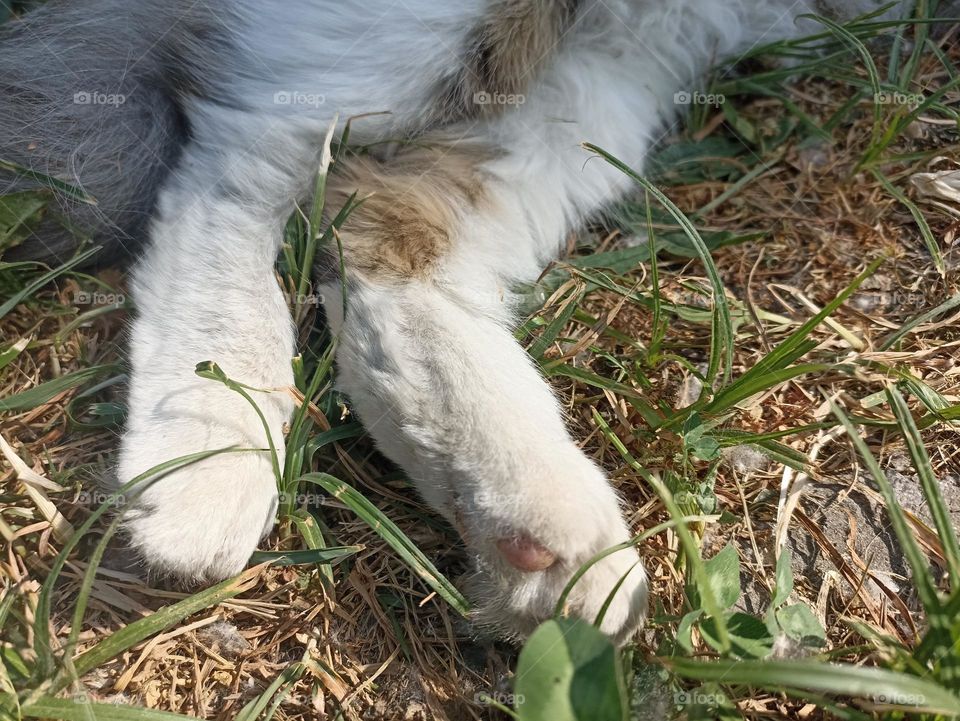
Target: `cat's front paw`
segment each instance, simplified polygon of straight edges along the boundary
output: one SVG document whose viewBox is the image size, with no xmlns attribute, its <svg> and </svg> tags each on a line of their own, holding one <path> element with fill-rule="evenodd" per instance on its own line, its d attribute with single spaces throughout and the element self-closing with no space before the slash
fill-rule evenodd
<svg viewBox="0 0 960 721">
<path fill-rule="evenodd" d="M 153 476 L 123 493 L 123 527 L 129 543 L 151 574 L 189 585 L 212 583 L 242 571 L 261 539 L 274 525 L 278 494 L 273 462 L 268 451 L 264 426 L 246 401 L 225 389 L 195 384 L 188 390 L 149 402 L 131 403 L 131 418 L 121 446 L 118 479 L 122 484 L 159 465 L 190 454 L 232 448 L 228 450 Z M 283 461 L 282 423 L 289 412 L 289 401 L 278 394 L 263 395 L 257 401 L 268 422 L 280 465 Z"/>
<path fill-rule="evenodd" d="M 615 494 L 594 464 L 578 453 L 555 466 L 556 472 L 545 479 L 506 491 L 484 492 L 461 500 L 455 519 L 474 557 L 477 571 L 468 589 L 477 603 L 476 620 L 481 627 L 487 627 L 500 635 L 516 639 L 528 636 L 537 625 L 553 615 L 564 590 L 575 574 L 599 553 L 629 540 L 630 534 L 622 518 Z M 573 585 L 561 613 L 599 623 L 600 629 L 620 644 L 628 640 L 642 625 L 647 609 L 647 577 L 635 546 L 627 546 L 596 561 Z"/>
</svg>

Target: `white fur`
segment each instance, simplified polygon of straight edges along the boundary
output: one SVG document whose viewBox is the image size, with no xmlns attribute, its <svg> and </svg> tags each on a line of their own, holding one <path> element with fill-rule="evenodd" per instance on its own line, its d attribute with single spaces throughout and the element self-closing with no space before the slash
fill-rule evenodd
<svg viewBox="0 0 960 721">
<path fill-rule="evenodd" d="M 575 569 L 599 550 L 630 538 L 614 493 L 601 472 L 573 443 L 551 392 L 510 334 L 513 283 L 534 279 L 560 248 L 566 233 L 629 188 L 629 179 L 579 147 L 588 139 L 637 168 L 679 108 L 672 103 L 675 91 L 698 90 L 697 78 L 713 61 L 799 31 L 793 18 L 813 3 L 788 0 L 587 0 L 576 25 L 522 104 L 491 120 L 443 130 L 504 151 L 486 164 L 490 202 L 463 214 L 452 252 L 431 280 L 387 287 L 351 280 L 346 318 L 339 307 L 339 288 L 327 288 L 329 320 L 341 335 L 338 380 L 382 450 L 406 470 L 426 500 L 461 529 L 476 563 L 485 618 L 521 635 L 550 614 L 560 591 Z M 197 361 L 215 360 L 236 380 L 265 389 L 288 385 L 293 344 L 290 324 L 272 270 L 289 201 L 304 189 L 323 131 L 333 117 L 388 110 L 393 114 L 357 121 L 354 138 L 377 140 L 421 122 L 433 83 L 485 6 L 481 0 L 317 3 L 249 0 L 237 5 L 244 20 L 241 45 L 249 50 L 230 87 L 247 111 L 197 104 L 190 114 L 197 137 L 164 193 L 153 229 L 153 247 L 137 272 L 135 288 L 140 315 L 133 329 L 130 419 L 121 454 L 120 480 L 183 453 L 235 444 L 263 449 L 266 437 L 259 420 L 243 398 L 192 373 Z M 135 545 L 153 565 L 189 578 L 214 579 L 239 571 L 272 519 L 275 490 L 268 460 L 263 453 L 214 457 L 156 482 L 138 503 L 129 530 Z M 627 548 L 598 563 L 575 588 L 570 609 L 592 620 L 613 587 L 629 571 L 602 625 L 609 634 L 625 639 L 643 619 L 647 583 L 636 551 Z M 529 533 L 561 559 L 547 571 L 523 573 L 504 563 L 495 541 L 514 532 Z M 277 443 L 291 406 L 282 394 L 256 394 Z M 277 91 L 324 97 L 312 107 L 273 103 Z"/>
</svg>

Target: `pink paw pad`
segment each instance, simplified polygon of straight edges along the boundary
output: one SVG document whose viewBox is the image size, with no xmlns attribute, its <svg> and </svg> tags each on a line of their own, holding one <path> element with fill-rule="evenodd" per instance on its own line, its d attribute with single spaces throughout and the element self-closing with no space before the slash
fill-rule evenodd
<svg viewBox="0 0 960 721">
<path fill-rule="evenodd" d="M 545 570 L 554 564 L 557 559 L 556 555 L 543 545 L 526 535 L 516 535 L 499 539 L 496 543 L 498 550 L 510 565 L 522 571 L 529 572 L 535 572 Z"/>
</svg>

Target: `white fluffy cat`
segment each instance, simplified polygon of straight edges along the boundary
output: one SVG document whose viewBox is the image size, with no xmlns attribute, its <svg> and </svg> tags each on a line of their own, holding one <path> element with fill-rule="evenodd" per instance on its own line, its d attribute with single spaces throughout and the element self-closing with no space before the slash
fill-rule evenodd
<svg viewBox="0 0 960 721">
<path fill-rule="evenodd" d="M 150 236 L 131 289 L 138 309 L 131 333 L 129 418 L 120 453 L 119 482 L 185 453 L 231 446 L 267 447 L 264 426 L 244 398 L 193 373 L 198 361 L 215 360 L 232 379 L 260 389 L 291 385 L 292 323 L 273 272 L 285 220 L 310 187 L 331 119 L 356 116 L 351 137 L 356 143 L 417 139 L 379 157 L 348 157 L 330 178 L 330 206 L 336 208 L 350 192 L 374 193 L 343 228 L 346 278 L 324 271 L 328 319 L 339 336 L 337 381 L 382 451 L 405 470 L 426 501 L 458 529 L 480 573 L 478 617 L 508 635 L 522 636 L 549 615 L 570 575 L 595 553 L 632 536 L 604 473 L 576 447 L 552 393 L 512 335 L 512 286 L 535 278 L 561 250 L 567 233 L 628 189 L 628 178 L 581 149 L 588 140 L 637 168 L 679 111 L 674 94 L 700 89 L 696 79 L 712 64 L 763 43 L 819 29 L 798 15 L 827 9 L 810 0 L 225 0 L 200 4 L 79 0 L 52 4 L 14 24 L 1 43 L 0 155 L 82 184 L 101 200 L 99 213 L 66 207 L 103 239 Z M 190 581 L 208 582 L 237 573 L 274 522 L 277 492 L 267 453 L 217 455 L 161 478 L 131 508 L 127 528 L 132 544 L 151 568 Z M 592 620 L 621 579 L 602 629 L 622 640 L 644 619 L 647 581 L 636 549 L 625 549 L 606 557 L 585 575 L 570 598 L 570 611 Z M 289 395 L 255 393 L 274 441 L 282 447 L 283 427 L 292 410 Z M 65 99 L 80 93 L 126 96 L 116 107 L 70 107 Z M 836 2 L 830 11 L 847 16 L 876 9 L 879 2 Z M 340 306 L 340 282 L 347 287 L 346 314 Z"/>
</svg>

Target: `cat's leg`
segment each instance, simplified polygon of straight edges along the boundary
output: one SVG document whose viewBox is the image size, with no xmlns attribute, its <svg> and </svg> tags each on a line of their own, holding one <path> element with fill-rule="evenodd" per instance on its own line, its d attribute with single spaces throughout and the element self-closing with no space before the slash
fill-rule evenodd
<svg viewBox="0 0 960 721">
<path fill-rule="evenodd" d="M 630 186 L 627 177 L 580 147 L 589 140 L 637 168 L 678 108 L 673 100 L 715 56 L 747 46 L 772 27 L 776 35 L 788 32 L 792 17 L 773 2 L 760 8 L 733 0 L 721 3 L 676 2 L 656 6 L 622 1 L 588 5 L 538 81 L 499 117 L 433 134 L 382 163 L 353 158 L 331 181 L 333 209 L 352 192 L 374 193 L 343 227 L 346 304 L 335 281 L 325 287 L 328 315 L 340 333 L 338 380 L 381 449 L 406 469 L 424 497 L 458 529 L 477 564 L 479 619 L 509 634 L 524 635 L 550 614 L 571 574 L 598 552 L 632 537 L 604 474 L 573 442 L 550 390 L 512 336 L 511 285 L 534 279 L 559 250 L 567 233 Z M 602 628 L 622 640 L 643 620 L 647 583 L 635 549 L 627 548 L 602 559 L 578 582 L 570 599 L 570 611 L 592 621 L 613 592 Z"/>
<path fill-rule="evenodd" d="M 523 636 L 552 613 L 563 588 L 577 569 L 600 551 L 628 540 L 632 534 L 621 514 L 618 499 L 601 469 L 580 450 L 565 426 L 561 410 L 546 383 L 512 335 L 511 280 L 535 278 L 543 265 L 541 231 L 550 233 L 554 246 L 559 243 L 565 210 L 536 195 L 555 178 L 519 173 L 504 166 L 504 148 L 445 141 L 431 147 L 408 149 L 383 163 L 352 158 L 330 181 L 329 206 L 333 212 L 355 190 L 370 198 L 345 221 L 342 237 L 346 277 L 327 282 L 322 289 L 329 320 L 338 334 L 338 383 L 382 451 L 405 469 L 425 499 L 457 528 L 477 566 L 470 597 L 478 603 L 478 620 L 507 635 Z M 635 548 L 625 548 L 598 563 L 575 585 L 568 610 L 593 622 L 615 589 L 601 628 L 613 636 L 626 639 L 642 619 L 646 606 L 646 578 Z"/>
<path fill-rule="evenodd" d="M 600 551 L 628 540 L 632 535 L 604 473 L 576 446 L 547 385 L 512 336 L 512 283 L 533 280 L 560 249 L 566 233 L 629 186 L 625 176 L 586 153 L 579 144 L 588 138 L 637 165 L 659 130 L 680 78 L 688 74 L 682 53 L 664 63 L 633 36 L 622 19 L 595 5 L 528 93 L 497 118 L 431 135 L 382 163 L 354 158 L 331 179 L 328 206 L 336 210 L 353 190 L 370 198 L 349 218 L 342 232 L 347 300 L 344 313 L 336 281 L 324 288 L 328 317 L 339 332 L 338 381 L 381 449 L 406 470 L 424 497 L 458 529 L 477 565 L 478 619 L 507 634 L 524 635 L 552 613 L 563 588 L 577 569 Z M 570 611 L 592 622 L 614 591 L 602 628 L 621 640 L 635 631 L 645 612 L 647 582 L 636 549 L 626 547 L 597 563 L 577 584 L 570 598 Z"/>
<path fill-rule="evenodd" d="M 478 609 L 476 620 L 508 636 L 523 636 L 552 614 L 562 588 L 577 569 L 599 551 L 631 538 L 614 493 L 600 468 L 580 451 L 566 428 L 559 405 L 531 361 L 512 336 L 508 316 L 492 313 L 486 303 L 460 294 L 457 279 L 417 279 L 395 284 L 348 270 L 346 317 L 339 317 L 339 296 L 327 303 L 334 326 L 341 329 L 338 363 L 339 384 L 382 450 L 406 470 L 426 500 L 458 530 L 475 565 L 476 575 L 466 589 Z M 568 610 L 593 622 L 608 595 L 625 579 L 604 618 L 603 630 L 624 639 L 642 618 L 646 607 L 646 578 L 635 549 L 627 548 L 596 564 L 575 587 Z"/>
<path fill-rule="evenodd" d="M 161 194 L 151 231 L 151 246 L 134 274 L 132 292 L 138 308 L 131 334 L 129 414 L 121 448 L 118 479 L 122 484 L 154 466 L 188 454 L 234 446 L 255 449 L 268 449 L 268 432 L 283 462 L 283 428 L 293 404 L 282 389 L 292 383 L 291 361 L 294 351 L 292 323 L 274 271 L 283 225 L 310 174 L 296 176 L 290 168 L 309 169 L 323 139 L 312 129 L 279 124 L 261 128 L 255 120 L 234 114 L 210 123 L 224 142 L 195 142 L 187 148 L 179 166 Z M 153 571 L 194 582 L 217 580 L 242 570 L 262 535 L 273 526 L 277 491 L 270 453 L 262 450 L 226 453 L 202 460 L 159 478 L 139 496 L 134 489 L 127 507 L 126 531 L 135 550 Z M 265 416 L 266 426 L 242 395 L 195 373 L 197 363 L 215 361 L 231 379 L 260 390 L 249 392 Z M 231 136 L 251 139 L 250 143 L 230 143 Z"/>
</svg>

